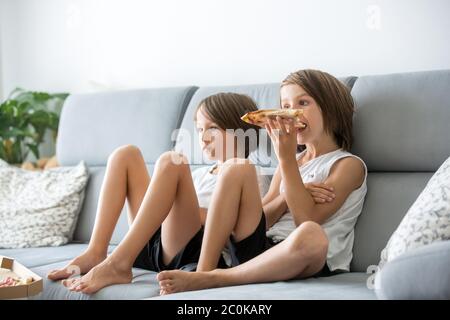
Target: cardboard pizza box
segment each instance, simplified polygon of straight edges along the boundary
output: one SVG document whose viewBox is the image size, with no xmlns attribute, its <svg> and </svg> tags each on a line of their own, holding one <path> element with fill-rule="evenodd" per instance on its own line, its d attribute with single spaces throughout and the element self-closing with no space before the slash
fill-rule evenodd
<svg viewBox="0 0 450 320">
<path fill-rule="evenodd" d="M 27 268 L 11 258 L 0 256 L 0 282 L 7 277 L 22 278 L 32 277 L 33 281 L 28 284 L 23 284 L 15 286 L 5 287 L 0 287 L 0 299 L 10 299 L 25 298 L 36 295 L 43 291 L 43 279 L 39 276 L 31 271 Z"/>
</svg>

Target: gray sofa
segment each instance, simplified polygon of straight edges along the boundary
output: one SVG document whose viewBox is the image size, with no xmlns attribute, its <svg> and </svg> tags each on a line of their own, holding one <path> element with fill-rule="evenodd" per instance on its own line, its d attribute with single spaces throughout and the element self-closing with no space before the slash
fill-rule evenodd
<svg viewBox="0 0 450 320">
<path fill-rule="evenodd" d="M 380 252 L 408 209 L 434 172 L 450 154 L 450 70 L 352 77 L 340 79 L 349 86 L 357 106 L 354 130 L 355 141 L 353 152 L 364 159 L 369 169 L 368 190 L 363 211 L 356 225 L 351 272 L 330 277 L 202 290 L 158 297 L 159 289 L 154 272 L 138 269 L 133 270 L 134 278 L 131 284 L 110 286 L 91 296 L 67 291 L 61 284 L 45 280 L 43 292 L 34 299 L 300 299 L 359 299 L 450 298 L 449 287 L 450 241 L 433 244 L 410 253 L 386 265 L 377 278 L 377 290 L 371 289 L 369 267 L 379 263 Z M 159 155 L 163 152 L 174 148 L 186 152 L 195 167 L 205 164 L 197 147 L 189 154 L 189 145 L 197 146 L 196 137 L 193 133 L 193 111 L 201 99 L 216 92 L 229 91 L 244 93 L 255 99 L 260 107 L 274 107 L 278 105 L 279 83 L 268 84 L 222 87 L 183 87 L 72 95 L 67 100 L 62 111 L 57 148 L 57 157 L 63 166 L 73 166 L 84 160 L 89 167 L 90 177 L 85 199 L 72 242 L 60 247 L 0 250 L 0 254 L 13 257 L 44 277 L 50 269 L 61 267 L 86 248 L 94 224 L 97 202 L 108 156 L 116 147 L 131 143 L 141 149 L 151 172 Z M 110 252 L 128 230 L 125 205 L 110 246 Z M 261 156 L 256 158 L 270 172 L 277 164 Z M 173 132 L 182 128 L 177 140 Z"/>
</svg>

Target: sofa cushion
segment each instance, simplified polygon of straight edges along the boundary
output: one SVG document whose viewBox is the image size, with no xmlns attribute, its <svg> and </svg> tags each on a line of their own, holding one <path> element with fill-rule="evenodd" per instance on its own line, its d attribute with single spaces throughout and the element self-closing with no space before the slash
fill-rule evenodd
<svg viewBox="0 0 450 320">
<path fill-rule="evenodd" d="M 208 299 L 231 300 L 302 300 L 321 300 L 334 299 L 371 300 L 376 299 L 375 292 L 367 287 L 367 280 L 369 276 L 364 273 L 345 273 L 329 277 L 312 278 L 301 280 L 283 281 L 271 283 L 255 284 L 210 289 L 172 294 L 164 296 L 157 296 L 153 299 L 164 300 L 201 300 Z"/>
<path fill-rule="evenodd" d="M 351 265 L 351 271 L 366 272 L 369 265 L 378 265 L 381 250 L 384 248 L 389 238 L 404 216 L 408 209 L 420 193 L 433 173 L 406 173 L 401 172 L 397 173 L 387 173 L 370 172 L 367 181 L 368 190 L 361 215 L 359 217 L 355 227 L 355 236 L 353 250 L 353 259 Z"/>
<path fill-rule="evenodd" d="M 448 158 L 432 177 L 425 188 L 408 211 L 395 232 L 393 233 L 381 255 L 380 268 L 387 262 L 408 251 L 436 241 L 450 240 L 450 158 Z"/>
<path fill-rule="evenodd" d="M 443 299 L 450 300 L 450 273 L 449 269 L 450 261 L 450 241 L 439 241 L 432 244 L 428 245 L 412 250 L 385 264 L 383 268 L 376 274 L 375 281 L 375 288 L 376 294 L 379 299 Z"/>
<path fill-rule="evenodd" d="M 88 248 L 86 244 L 71 243 L 63 246 L 55 247 L 22 248 L 20 249 L 0 249 L 0 255 L 13 258 L 28 268 L 32 268 L 64 261 L 69 261 L 83 252 Z M 114 246 L 110 246 L 107 251 L 112 253 Z"/>
<path fill-rule="evenodd" d="M 132 283 L 128 284 L 114 285 L 106 287 L 94 294 L 90 295 L 77 292 L 72 292 L 62 285 L 60 281 L 52 281 L 45 278 L 46 274 L 51 270 L 62 267 L 68 263 L 68 260 L 32 268 L 32 271 L 44 278 L 44 291 L 38 295 L 33 297 L 33 299 L 46 300 L 121 300 L 140 299 L 152 297 L 159 295 L 159 285 L 156 279 L 156 273 L 146 270 L 133 268 L 133 278 Z"/>
<path fill-rule="evenodd" d="M 33 299 L 56 300 L 66 299 L 87 300 L 142 299 L 151 298 L 167 300 L 180 299 L 196 300 L 211 299 L 259 299 L 263 300 L 280 299 L 312 300 L 317 299 L 376 299 L 375 292 L 367 287 L 368 274 L 362 273 L 346 273 L 330 277 L 316 278 L 301 280 L 246 285 L 178 293 L 161 297 L 159 295 L 159 285 L 156 279 L 157 273 L 141 269 L 133 268 L 133 279 L 131 284 L 114 285 L 104 288 L 92 295 L 68 291 L 60 282 L 51 281 L 44 278 L 44 291 Z M 31 269 L 43 278 L 49 270 L 64 266 L 68 261 L 64 261 Z"/>
<path fill-rule="evenodd" d="M 450 153 L 450 143 L 448 143 L 448 120 L 450 116 L 450 93 L 448 89 L 450 82 L 450 70 L 442 70 L 358 77 L 351 92 L 356 104 L 356 113 L 354 123 L 354 145 L 351 152 L 363 158 L 368 167 L 368 191 L 363 209 L 355 228 L 354 255 L 351 267 L 352 271 L 366 271 L 368 266 L 378 264 L 381 251 L 409 208 L 423 189 L 430 178 Z"/>
<path fill-rule="evenodd" d="M 356 104 L 356 112 L 354 124 L 354 145 L 351 151 L 364 159 L 370 171 L 401 172 L 435 172 L 442 163 L 450 154 L 450 145 L 448 137 L 448 119 L 450 119 L 450 90 L 448 90 L 450 83 L 450 70 L 433 71 L 405 73 L 359 77 L 353 86 L 352 95 Z"/>
<path fill-rule="evenodd" d="M 368 289 L 366 285 L 368 275 L 364 273 L 346 273 L 330 277 L 312 278 L 304 280 L 288 281 L 263 284 L 256 284 L 188 292 L 159 297 L 159 285 L 157 281 L 155 272 L 134 268 L 132 284 L 115 285 L 107 287 L 92 295 L 88 295 L 69 291 L 60 283 L 46 279 L 46 274 L 51 270 L 65 266 L 68 262 L 87 248 L 87 244 L 71 244 L 59 247 L 50 247 L 19 249 L 0 249 L 0 254 L 15 258 L 43 278 L 44 284 L 44 291 L 32 299 L 58 300 L 67 299 L 103 299 L 107 300 L 116 299 L 142 299 L 147 298 L 170 299 L 376 299 L 373 291 Z M 109 246 L 108 253 L 112 252 L 115 246 Z"/>
<path fill-rule="evenodd" d="M 172 133 L 179 125 L 187 104 L 196 88 L 192 87 L 150 89 L 70 95 L 66 100 L 61 113 L 56 151 L 58 160 L 61 165 L 73 165 L 84 159 L 88 166 L 95 165 L 105 165 L 111 152 L 118 147 L 125 144 L 133 144 L 140 148 L 147 163 L 154 163 L 160 154 L 171 149 L 173 145 Z"/>
</svg>

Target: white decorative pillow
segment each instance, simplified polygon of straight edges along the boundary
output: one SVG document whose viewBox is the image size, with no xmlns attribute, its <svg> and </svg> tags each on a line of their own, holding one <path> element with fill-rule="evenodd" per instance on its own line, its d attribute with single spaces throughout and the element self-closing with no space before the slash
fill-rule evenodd
<svg viewBox="0 0 450 320">
<path fill-rule="evenodd" d="M 83 160 L 76 167 L 60 167 L 39 171 L 28 171 L 11 165 L 0 159 L 0 248 L 18 248 L 48 246 L 59 246 L 65 244 L 72 239 L 73 234 L 84 198 L 84 190 L 88 181 L 89 173 Z"/>
<path fill-rule="evenodd" d="M 425 188 L 414 203 L 410 208 L 396 230 L 390 238 L 385 249 L 382 251 L 379 265 L 380 269 L 385 263 L 410 250 L 416 248 L 438 241 L 450 239 L 450 158 L 448 158 L 430 179 Z"/>
</svg>

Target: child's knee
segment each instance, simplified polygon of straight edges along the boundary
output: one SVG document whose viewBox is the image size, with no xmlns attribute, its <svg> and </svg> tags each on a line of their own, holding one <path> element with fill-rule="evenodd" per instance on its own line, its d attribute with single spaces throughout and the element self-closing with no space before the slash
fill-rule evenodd
<svg viewBox="0 0 450 320">
<path fill-rule="evenodd" d="M 293 232 L 289 238 L 289 247 L 292 252 L 299 252 L 305 255 L 323 255 L 324 251 L 326 253 L 328 249 L 328 239 L 322 227 L 318 223 L 311 221 L 307 221 L 298 226 Z"/>
<path fill-rule="evenodd" d="M 168 167 L 174 167 L 183 165 L 188 164 L 188 160 L 187 159 L 183 154 L 173 151 L 167 151 L 162 154 L 159 158 L 157 162 L 159 166 Z"/>
<path fill-rule="evenodd" d="M 242 165 L 252 165 L 252 163 L 249 159 L 239 158 L 231 158 L 227 160 L 224 163 L 225 166 Z"/>
<path fill-rule="evenodd" d="M 138 157 L 142 157 L 142 154 L 140 150 L 137 146 L 130 144 L 126 144 L 128 145 L 123 145 L 115 149 L 109 156 L 108 160 L 111 161 L 116 159 L 120 161 L 124 161 Z"/>
<path fill-rule="evenodd" d="M 250 174 L 256 176 L 256 171 L 255 167 L 249 160 L 240 158 L 235 158 L 231 159 L 228 159 L 223 165 L 220 171 L 220 176 L 226 176 L 234 178 L 245 177 L 247 180 Z"/>
</svg>

